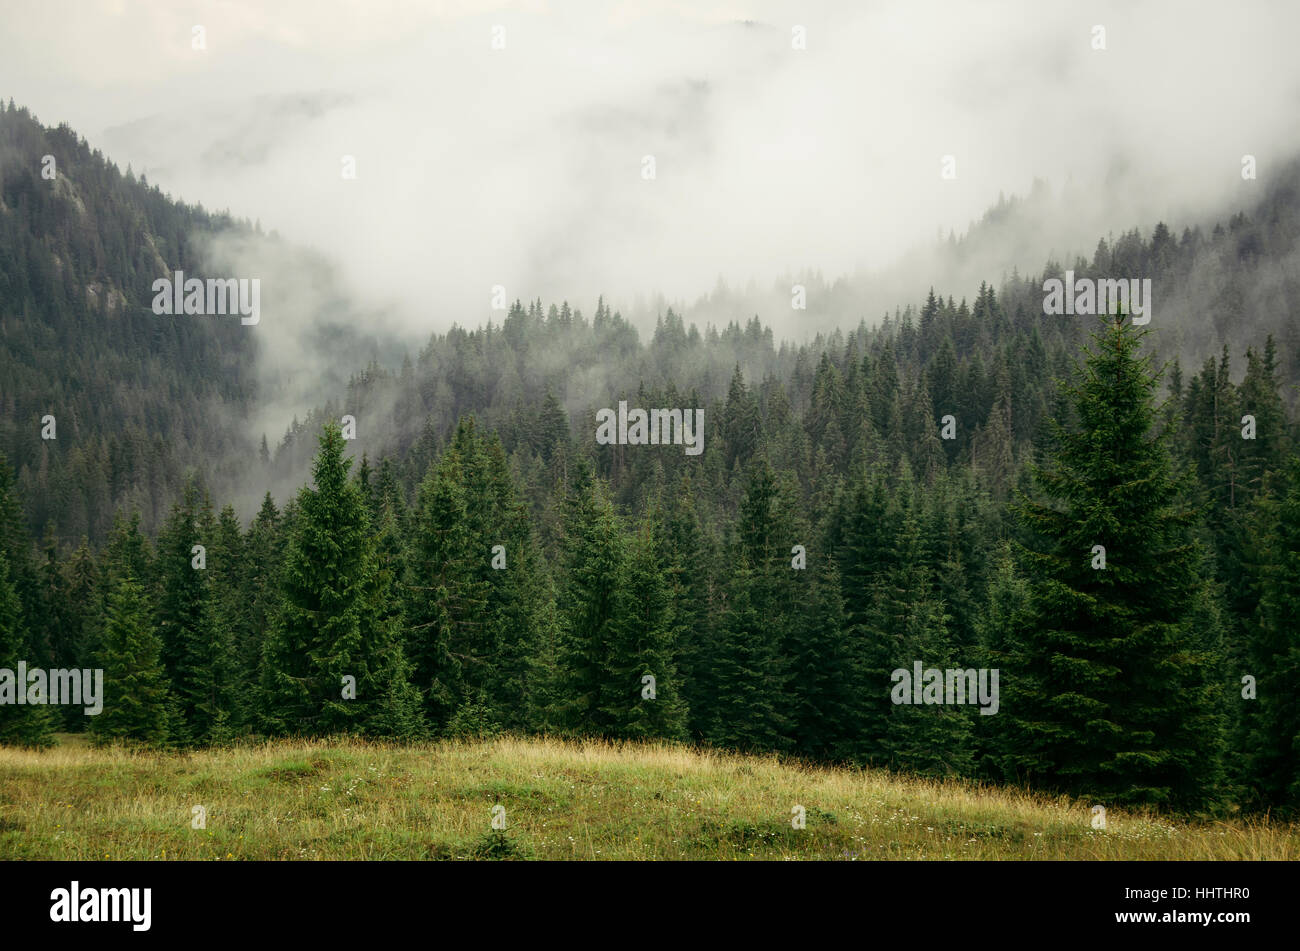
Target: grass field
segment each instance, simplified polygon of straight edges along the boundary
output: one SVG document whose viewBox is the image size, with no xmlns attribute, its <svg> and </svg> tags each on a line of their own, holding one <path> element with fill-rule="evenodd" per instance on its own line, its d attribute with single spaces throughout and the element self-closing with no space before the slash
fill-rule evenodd
<svg viewBox="0 0 1300 951">
<path fill-rule="evenodd" d="M 1300 828 L 1271 822 L 1191 822 L 1109 809 L 1105 831 L 1092 828 L 1088 804 L 969 784 L 927 782 L 878 772 L 812 768 L 767 757 L 731 756 L 665 745 L 620 745 L 540 739 L 498 739 L 399 747 L 355 741 L 281 742 L 179 755 L 92 748 L 78 737 L 63 736 L 60 746 L 43 753 L 0 748 L 0 859 L 40 859 L 620 859 L 1199 859 L 1294 860 L 1300 857 Z M 493 806 L 505 808 L 506 831 L 491 830 Z M 193 806 L 205 807 L 207 828 L 193 828 Z M 792 828 L 792 808 L 805 807 L 806 828 Z"/>
</svg>

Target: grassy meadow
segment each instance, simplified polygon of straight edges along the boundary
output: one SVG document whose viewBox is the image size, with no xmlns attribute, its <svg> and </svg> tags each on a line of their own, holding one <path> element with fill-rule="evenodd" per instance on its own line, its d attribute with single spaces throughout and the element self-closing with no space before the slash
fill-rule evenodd
<svg viewBox="0 0 1300 951">
<path fill-rule="evenodd" d="M 0 748 L 0 859 L 139 860 L 343 859 L 764 860 L 968 859 L 1293 860 L 1300 858 L 1300 828 L 1276 823 L 1227 821 L 1192 822 L 1154 814 L 1108 810 L 1106 830 L 1093 829 L 1087 803 L 965 783 L 927 781 L 880 772 L 814 767 L 775 758 L 723 754 L 675 746 L 510 738 L 397 746 L 353 740 L 283 741 L 179 755 L 91 747 L 81 737 L 62 735 L 58 746 L 45 752 Z M 505 808 L 506 830 L 491 830 L 493 807 Z M 193 829 L 193 806 L 204 806 L 207 828 Z M 804 806 L 806 828 L 792 828 L 792 808 Z"/>
</svg>

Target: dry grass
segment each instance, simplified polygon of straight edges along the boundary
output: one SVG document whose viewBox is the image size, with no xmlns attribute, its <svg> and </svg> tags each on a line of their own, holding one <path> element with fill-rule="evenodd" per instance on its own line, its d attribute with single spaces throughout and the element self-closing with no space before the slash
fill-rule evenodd
<svg viewBox="0 0 1300 951">
<path fill-rule="evenodd" d="M 1156 815 L 1109 810 L 1107 831 L 1091 829 L 1088 804 L 954 782 L 930 782 L 878 772 L 809 767 L 768 757 L 732 756 L 673 746 L 510 738 L 397 747 L 351 740 L 277 742 L 181 755 L 91 748 L 77 737 L 63 737 L 63 744 L 43 753 L 0 748 L 0 859 L 408 859 L 463 858 L 612 859 L 1300 859 L 1300 828 L 1272 822 L 1190 823 Z M 507 831 L 490 832 L 492 806 L 506 808 Z M 806 809 L 806 829 L 792 829 L 791 810 L 797 803 Z M 206 807 L 206 829 L 190 828 L 194 805 Z"/>
</svg>

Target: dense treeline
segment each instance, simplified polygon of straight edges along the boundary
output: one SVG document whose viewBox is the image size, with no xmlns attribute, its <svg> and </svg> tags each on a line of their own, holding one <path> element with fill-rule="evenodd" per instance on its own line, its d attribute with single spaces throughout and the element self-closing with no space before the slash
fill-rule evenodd
<svg viewBox="0 0 1300 951">
<path fill-rule="evenodd" d="M 601 300 L 590 321 L 567 304 L 515 303 L 502 324 L 438 334 L 396 373 L 374 365 L 354 377 L 343 398 L 296 421 L 274 453 L 234 426 L 238 411 L 208 426 L 211 405 L 248 406 L 252 344 L 236 329 L 140 313 L 149 279 L 172 266 L 201 271 L 188 236 L 232 223 L 177 204 L 105 162 L 67 129 L 45 130 L 12 104 L 0 112 L 4 142 L 29 159 L 48 150 L 69 174 L 49 189 L 35 163 L 0 154 L 0 257 L 5 463 L 0 464 L 0 666 L 103 667 L 104 713 L 87 718 L 78 706 L 0 705 L 0 742 L 47 744 L 56 730 L 89 730 L 98 738 L 187 748 L 246 736 L 348 733 L 400 737 L 530 731 L 673 738 L 937 774 L 956 774 L 1183 809 L 1243 808 L 1293 812 L 1300 801 L 1300 707 L 1293 698 L 1300 646 L 1288 618 L 1300 598 L 1300 468 L 1285 396 L 1296 378 L 1295 307 L 1283 293 L 1276 318 L 1285 356 L 1266 332 L 1187 371 L 1163 358 L 1203 332 L 1160 305 L 1151 335 L 1120 323 L 1042 317 L 1041 279 L 982 286 L 972 305 L 934 294 L 880 324 L 779 345 L 758 319 L 702 331 L 668 310 L 647 342 Z M 1082 277 L 1153 275 L 1159 289 L 1214 269 L 1229 321 L 1243 315 L 1242 283 L 1293 249 L 1285 215 L 1269 214 L 1213 231 L 1129 233 L 1072 267 Z M 595 412 L 619 404 L 705 410 L 704 447 L 597 444 Z M 923 667 L 1000 670 L 1000 706 L 895 704 L 893 670 Z M 274 486 L 310 468 L 310 484 L 243 519 L 214 486 Z M 59 406 L 59 439 L 42 441 L 37 419 Z"/>
<path fill-rule="evenodd" d="M 845 326 L 800 342 L 778 341 L 736 297 L 714 295 L 708 312 L 743 315 L 747 322 L 697 328 L 669 310 L 648 339 L 601 301 L 589 316 L 565 303 L 515 305 L 500 323 L 434 334 L 414 359 L 356 370 L 373 353 L 400 351 L 397 341 L 371 336 L 367 321 L 332 288 L 328 266 L 230 217 L 175 201 L 129 170 L 121 171 L 67 127 L 47 128 L 11 101 L 0 108 L 0 445 L 13 467 L 32 534 L 51 533 L 64 550 L 85 536 L 96 549 L 106 544 L 116 510 L 140 511 L 142 531 L 155 534 L 193 467 L 249 517 L 264 486 L 282 491 L 304 481 L 322 422 L 351 413 L 361 420 L 357 445 L 373 459 L 390 457 L 410 490 L 462 415 L 500 433 L 506 455 L 548 466 L 562 419 L 583 420 L 633 385 L 652 398 L 680 398 L 720 419 L 737 365 L 765 422 L 816 412 L 812 425 L 779 449 L 806 485 L 821 464 L 846 477 L 861 441 L 915 454 L 917 426 L 932 411 L 959 419 L 958 438 L 940 446 L 949 464 L 975 454 L 978 466 L 1005 466 L 997 432 L 1003 372 L 1015 415 L 1009 430 L 1016 455 L 1037 438 L 1059 376 L 1083 340 L 1077 321 L 1042 317 L 1042 280 L 1071 267 L 1079 277 L 1150 277 L 1154 285 L 1158 354 L 1198 362 L 1228 343 L 1234 356 L 1274 335 L 1282 395 L 1290 408 L 1300 379 L 1300 231 L 1300 161 L 1276 169 L 1249 209 L 1209 228 L 1156 226 L 1147 238 L 1135 230 L 1098 242 L 1090 261 L 1047 262 L 1039 277 L 1012 275 L 979 291 L 973 302 L 936 295 L 868 330 L 851 281 L 830 283 L 808 276 L 808 327 Z M 319 291 L 311 327 L 291 330 L 296 348 L 311 354 L 325 393 L 339 394 L 282 434 L 257 432 L 248 419 L 290 384 L 259 375 L 264 330 L 217 318 L 161 319 L 150 312 L 151 280 L 178 271 L 211 277 L 210 245 L 221 234 L 294 264 Z M 1020 206 L 1000 204 L 947 252 L 954 267 L 983 245 L 998 244 Z M 601 462 L 620 506 L 638 505 L 645 458 L 610 450 Z M 709 482 L 699 494 L 710 505 L 745 446 L 733 457 L 706 458 Z M 277 319 L 276 284 L 268 283 L 263 301 L 267 324 Z M 47 413 L 57 419 L 59 439 L 34 439 Z M 57 160 L 57 178 L 44 179 L 45 155 Z M 552 473 L 536 472 L 525 481 L 548 486 Z M 664 458 L 671 477 L 687 463 Z M 863 405 L 870 406 L 870 436 L 863 431 Z"/>
<path fill-rule="evenodd" d="M 1300 584 L 1300 462 L 1291 461 L 1272 345 L 1248 353 L 1244 383 L 1231 383 L 1225 354 L 1159 401 L 1159 373 L 1137 330 L 1123 320 L 1103 323 L 1052 401 L 1059 411 L 1035 448 L 1011 439 L 1008 372 L 1001 372 L 999 407 L 969 451 L 949 462 L 935 415 L 918 420 L 911 442 L 892 446 L 871 428 L 873 404 L 866 398 L 844 476 L 824 459 L 834 393 L 850 404 L 883 374 L 870 357 L 822 362 L 810 409 L 797 419 L 779 399 L 758 399 L 738 372 L 709 436 L 719 474 L 674 446 L 597 447 L 558 418 L 553 443 L 526 462 L 466 416 L 432 456 L 417 486 L 404 485 L 397 462 L 354 463 L 338 424 L 323 427 L 310 484 L 280 510 L 269 495 L 247 529 L 192 478 L 154 542 L 122 514 L 105 549 L 33 554 L 6 468 L 0 662 L 105 668 L 105 713 L 90 718 L 78 708 L 0 707 L 5 739 L 40 744 L 59 725 L 109 738 L 185 746 L 251 735 L 356 733 L 397 738 L 516 730 L 685 739 L 937 774 L 961 774 L 1175 808 L 1294 808 L 1299 780 L 1294 741 L 1300 730 L 1290 679 L 1300 652 L 1286 618 Z M 890 672 L 921 662 L 926 668 L 998 668 L 1003 689 L 996 716 L 974 706 L 897 704 Z M 787 454 L 801 439 L 820 448 L 807 481 Z M 636 504 L 615 501 L 633 482 Z"/>
</svg>

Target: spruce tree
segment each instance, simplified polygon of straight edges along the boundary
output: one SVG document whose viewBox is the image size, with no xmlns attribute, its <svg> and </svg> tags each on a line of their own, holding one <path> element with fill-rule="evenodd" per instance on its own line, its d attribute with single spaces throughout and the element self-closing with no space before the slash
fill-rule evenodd
<svg viewBox="0 0 1300 951">
<path fill-rule="evenodd" d="M 789 665 L 792 702 L 790 706 L 791 734 L 796 749 L 807 755 L 825 758 L 845 755 L 852 739 L 851 712 L 848 693 L 851 681 L 851 658 L 844 635 L 845 619 L 839 570 L 832 558 L 821 558 L 797 619 Z"/>
<path fill-rule="evenodd" d="M 283 520 L 268 491 L 248 532 L 246 540 L 247 574 L 245 581 L 247 596 L 246 638 L 236 645 L 235 667 L 239 683 L 244 685 L 245 702 L 242 712 L 244 728 L 251 730 L 259 728 L 262 705 L 262 656 L 268 630 L 279 613 L 281 596 L 280 573 L 285 545 Z"/>
<path fill-rule="evenodd" d="M 367 509 L 356 483 L 347 477 L 351 462 L 344 454 L 344 441 L 339 425 L 331 420 L 324 427 L 313 469 L 314 488 L 302 488 L 281 574 L 282 603 L 267 637 L 263 656 L 262 721 L 268 732 L 287 734 L 383 733 L 419 722 L 412 692 L 403 686 L 407 667 L 395 623 L 385 617 L 381 600 L 388 593 L 377 580 L 378 564 Z"/>
<path fill-rule="evenodd" d="M 608 700 L 607 684 L 614 633 L 613 626 L 620 601 L 619 587 L 625 577 L 626 542 L 602 483 L 589 471 L 580 477 L 565 520 L 564 571 L 565 584 L 560 598 L 561 622 L 558 650 L 558 675 L 556 721 L 569 731 L 611 736 L 616 728 L 603 704 Z"/>
<path fill-rule="evenodd" d="M 19 661 L 25 661 L 34 668 L 42 665 L 33 662 L 30 649 L 30 637 L 23 620 L 21 604 L 16 589 L 9 576 L 8 555 L 0 546 L 0 669 L 6 670 L 14 680 L 7 688 L 0 686 L 0 694 L 7 694 L 0 705 L 0 744 L 39 747 L 51 746 L 58 718 L 47 704 L 17 704 L 18 692 L 22 692 L 25 699 L 34 699 L 28 690 L 28 683 L 17 681 Z"/>
<path fill-rule="evenodd" d="M 739 559 L 727 582 L 714 677 L 714 699 L 708 711 L 704 737 L 712 745 L 750 751 L 777 750 L 787 748 L 790 724 L 783 713 L 784 699 L 779 694 L 772 671 L 775 661 L 766 629 L 768 621 L 754 604 L 755 572 L 746 560 Z"/>
<path fill-rule="evenodd" d="M 66 598 L 63 622 L 66 626 L 63 641 L 69 653 L 68 667 L 89 668 L 99 651 L 101 626 L 99 568 L 84 536 L 78 547 L 60 567 L 64 577 L 62 589 Z M 70 712 L 65 718 L 65 725 L 74 732 L 84 731 L 88 726 L 88 719 L 83 715 L 79 717 Z"/>
<path fill-rule="evenodd" d="M 789 727 L 791 699 L 788 689 L 789 671 L 786 663 L 795 629 L 795 606 L 806 600 L 807 570 L 794 569 L 792 559 L 795 545 L 811 537 L 811 533 L 795 515 L 795 489 L 785 480 L 778 481 L 765 457 L 753 465 L 740 510 L 731 558 L 746 563 L 752 570 L 752 605 L 765 622 L 760 631 L 765 687 L 773 696 L 781 731 Z"/>
<path fill-rule="evenodd" d="M 1293 616 L 1300 601 L 1300 458 L 1292 457 L 1288 470 L 1284 496 L 1262 502 L 1251 525 L 1261 538 L 1259 564 L 1257 613 L 1246 626 L 1250 643 L 1241 668 L 1234 671 L 1234 701 L 1250 712 L 1245 719 L 1245 774 L 1257 804 L 1291 817 L 1300 812 L 1300 697 L 1295 686 L 1300 682 L 1300 639 Z M 1248 688 L 1247 676 L 1254 680 L 1254 690 Z"/>
<path fill-rule="evenodd" d="M 169 741 L 169 725 L 175 714 L 169 695 L 167 677 L 161 658 L 162 644 L 155 631 L 150 607 L 144 589 L 130 577 L 119 578 L 109 593 L 99 665 L 104 670 L 103 711 L 91 719 L 90 731 L 99 743 L 120 740 L 160 747 Z"/>
<path fill-rule="evenodd" d="M 1041 785 L 1115 802 L 1198 807 L 1212 794 L 1208 781 L 1218 768 L 1222 728 L 1213 655 L 1192 628 L 1206 584 L 1197 575 L 1199 555 L 1191 536 L 1196 514 L 1186 502 L 1189 486 L 1171 470 L 1168 428 L 1160 426 L 1154 396 L 1159 377 L 1140 350 L 1147 331 L 1136 331 L 1121 316 L 1108 318 L 1093 336 L 1076 380 L 1065 387 L 1078 413 L 1078 429 L 1057 427 L 1055 450 L 1047 465 L 1034 471 L 1045 502 L 1023 501 L 1018 512 L 1035 537 L 1021 555 L 1030 583 L 1026 625 L 1017 633 L 1003 677 L 1002 713 L 1010 718 L 1012 774 Z"/>
<path fill-rule="evenodd" d="M 38 572 L 33 556 L 34 548 L 23 513 L 22 501 L 16 488 L 12 469 L 4 453 L 0 452 L 0 547 L 6 555 L 9 580 L 19 599 L 20 609 L 26 625 L 38 624 L 42 613 Z M 43 665 L 49 660 L 43 643 L 45 631 L 37 629 L 27 634 L 27 650 L 41 649 L 30 660 L 34 661 L 39 657 Z"/>
<path fill-rule="evenodd" d="M 688 711 L 689 732 L 696 737 L 702 735 L 708 707 L 714 697 L 713 674 L 715 656 L 711 607 L 714 595 L 708 564 L 708 553 L 690 478 L 684 476 L 679 490 L 671 494 L 666 504 L 658 509 L 662 524 L 655 536 L 671 600 L 671 612 L 678 671 L 682 681 L 681 694 Z"/>
<path fill-rule="evenodd" d="M 66 576 L 58 557 L 57 544 L 51 532 L 47 530 L 38 572 L 41 617 L 30 625 L 43 631 L 37 637 L 36 644 L 49 647 L 49 666 L 61 669 L 88 666 L 80 661 L 89 659 L 80 656 L 81 627 L 78 607 L 69 596 Z M 76 731 L 83 725 L 77 719 L 85 720 L 81 710 L 73 706 L 63 706 L 59 712 L 61 728 Z"/>
<path fill-rule="evenodd" d="M 162 643 L 163 661 L 182 720 L 172 725 L 174 741 L 202 744 L 226 738 L 230 732 L 233 646 L 230 631 L 219 614 L 207 561 L 207 550 L 216 540 L 206 496 L 191 478 L 158 539 L 159 594 L 156 626 Z"/>
<path fill-rule="evenodd" d="M 405 621 L 398 583 L 402 567 L 399 531 L 392 507 L 386 502 L 379 520 L 375 554 L 376 568 L 370 577 L 370 589 L 365 599 L 368 609 L 362 626 L 372 631 L 369 647 L 373 657 L 375 700 L 363 725 L 364 733 L 371 736 L 413 741 L 427 734 L 422 695 L 413 683 L 414 667 L 405 652 L 403 632 Z"/>
<path fill-rule="evenodd" d="M 547 602 L 552 598 L 541 556 L 529 522 L 529 514 L 511 472 L 502 446 L 495 434 L 485 441 L 478 458 L 486 492 L 486 517 L 482 523 L 484 546 L 476 566 L 480 577 L 488 582 L 487 610 L 493 656 L 485 672 L 483 690 L 496 720 L 506 729 L 525 729 L 538 705 L 545 674 L 535 664 L 539 642 L 553 614 Z M 472 505 L 467 513 L 472 527 L 479 523 L 476 508 Z M 497 568 L 497 554 L 504 560 L 504 568 Z"/>
<path fill-rule="evenodd" d="M 256 690 L 248 688 L 257 682 L 256 664 L 250 666 L 249 658 L 255 658 L 260 650 L 260 631 L 251 624 L 252 600 L 251 586 L 252 566 L 246 552 L 246 543 L 233 507 L 226 504 L 217 517 L 214 530 L 208 533 L 207 560 L 208 581 L 217 630 L 222 633 L 224 657 L 219 660 L 220 671 L 226 683 L 224 709 L 230 732 L 242 732 L 253 728 L 256 712 Z"/>
<path fill-rule="evenodd" d="M 995 552 L 993 569 L 984 603 L 975 623 L 982 667 L 999 670 L 1000 689 L 1016 638 L 1025 627 L 1028 593 L 1027 581 L 1015 564 L 1011 542 L 1003 542 Z M 1014 767 L 1007 764 L 1009 749 L 1008 731 L 1002 728 L 1009 722 L 1004 710 L 1000 714 L 975 717 L 973 742 L 976 774 L 983 778 L 997 781 L 1014 772 Z"/>
<path fill-rule="evenodd" d="M 445 730 L 463 705 L 481 706 L 480 686 L 483 666 L 491 661 L 485 612 L 487 587 L 476 575 L 474 559 L 488 557 L 481 538 L 474 552 L 467 519 L 466 496 L 460 454 L 449 450 L 421 483 L 413 527 L 412 546 L 406 560 L 407 651 L 414 668 L 415 683 L 423 693 L 427 718 L 434 729 Z M 481 719 L 476 713 L 470 720 L 478 724 Z"/>
<path fill-rule="evenodd" d="M 969 708 L 941 703 L 895 703 L 894 671 L 903 670 L 914 676 L 916 661 L 925 669 L 968 668 L 950 640 L 946 607 L 937 595 L 933 567 L 927 562 L 922 525 L 921 501 L 905 470 L 900 480 L 896 536 L 889 550 L 889 562 L 874 588 L 875 607 L 868 625 L 873 642 L 868 646 L 865 693 L 887 695 L 889 703 L 873 702 L 872 709 L 884 712 L 883 720 L 868 727 L 867 733 L 877 739 L 876 761 L 899 769 L 931 775 L 965 774 L 970 767 Z"/>
<path fill-rule="evenodd" d="M 671 595 L 658 559 L 652 514 L 629 543 L 620 578 L 615 588 L 616 596 L 610 626 L 609 653 L 598 702 L 602 721 L 608 724 L 609 735 L 617 737 L 684 739 L 687 715 L 675 658 Z"/>
</svg>

